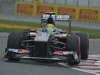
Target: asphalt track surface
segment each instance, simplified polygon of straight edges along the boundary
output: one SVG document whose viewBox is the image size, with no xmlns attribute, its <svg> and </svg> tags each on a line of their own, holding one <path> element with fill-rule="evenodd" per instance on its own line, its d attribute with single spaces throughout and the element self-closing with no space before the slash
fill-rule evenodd
<svg viewBox="0 0 100 75">
<path fill-rule="evenodd" d="M 62 66 L 62 65 L 56 63 L 56 64 L 47 63 L 43 63 L 32 61 L 21 60 L 20 62 L 9 62 L 7 61 L 3 58 L 4 54 L 4 49 L 6 48 L 7 42 L 7 38 L 9 34 L 7 33 L 0 33 L 0 75 L 94 75 L 92 74 L 83 72 L 75 70 L 74 70 L 70 67 L 66 66 Z M 99 54 L 100 52 L 99 48 L 100 46 L 100 40 L 98 39 L 90 39 L 90 54 Z"/>
</svg>

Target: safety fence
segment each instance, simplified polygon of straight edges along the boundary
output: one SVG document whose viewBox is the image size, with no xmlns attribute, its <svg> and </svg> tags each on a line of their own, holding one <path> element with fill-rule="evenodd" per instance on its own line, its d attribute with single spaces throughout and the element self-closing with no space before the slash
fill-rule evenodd
<svg viewBox="0 0 100 75">
<path fill-rule="evenodd" d="M 34 0 L 34 2 L 17 2 L 16 5 L 16 14 L 19 15 L 23 15 L 27 16 L 25 15 L 30 16 L 38 16 L 46 12 L 57 12 L 55 13 L 59 14 L 66 15 L 64 14 L 70 15 L 72 20 L 89 21 L 100 22 L 100 8 L 87 7 L 79 6 L 72 6 L 57 4 L 50 4 L 48 3 L 44 4 L 39 2 L 41 1 L 37 0 Z"/>
<path fill-rule="evenodd" d="M 40 0 L 42 4 L 43 2 L 43 4 L 46 3 L 50 3 L 48 4 L 52 3 L 50 4 L 56 4 L 69 5 L 73 5 L 82 6 L 93 7 L 100 8 L 100 0 Z M 22 1 L 27 2 L 31 2 L 35 0 L 19 0 Z"/>
</svg>

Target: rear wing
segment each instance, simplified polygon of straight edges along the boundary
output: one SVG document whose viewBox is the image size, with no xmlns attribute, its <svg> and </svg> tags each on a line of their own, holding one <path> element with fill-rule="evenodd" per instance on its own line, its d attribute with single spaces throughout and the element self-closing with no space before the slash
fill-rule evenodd
<svg viewBox="0 0 100 75">
<path fill-rule="evenodd" d="M 70 20 L 70 16 L 68 15 L 57 15 L 56 18 L 57 21 L 66 21 Z"/>
<path fill-rule="evenodd" d="M 52 14 L 51 17 L 52 15 L 53 20 L 58 21 L 66 21 L 70 20 L 70 16 L 68 15 L 56 15 Z M 48 14 L 43 14 L 41 17 L 42 20 L 47 20 L 48 19 L 50 15 Z"/>
</svg>

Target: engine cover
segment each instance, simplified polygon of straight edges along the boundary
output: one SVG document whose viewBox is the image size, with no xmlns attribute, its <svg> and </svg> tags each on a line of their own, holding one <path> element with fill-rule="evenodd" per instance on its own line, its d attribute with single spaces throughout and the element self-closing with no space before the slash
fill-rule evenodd
<svg viewBox="0 0 100 75">
<path fill-rule="evenodd" d="M 50 34 L 49 34 L 46 32 L 38 32 L 36 35 L 35 40 L 33 41 L 40 42 L 47 42 L 49 38 Z"/>
</svg>

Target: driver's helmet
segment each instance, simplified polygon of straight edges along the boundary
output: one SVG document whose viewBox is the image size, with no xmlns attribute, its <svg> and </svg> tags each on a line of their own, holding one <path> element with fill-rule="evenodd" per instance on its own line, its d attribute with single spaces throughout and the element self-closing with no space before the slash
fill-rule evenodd
<svg viewBox="0 0 100 75">
<path fill-rule="evenodd" d="M 55 32 L 55 30 L 56 30 L 54 25 L 52 24 L 47 24 L 47 29 L 48 33 L 52 33 L 51 34 Z"/>
<path fill-rule="evenodd" d="M 55 25 L 52 15 L 51 14 L 47 20 L 47 24 L 51 24 Z"/>
</svg>

